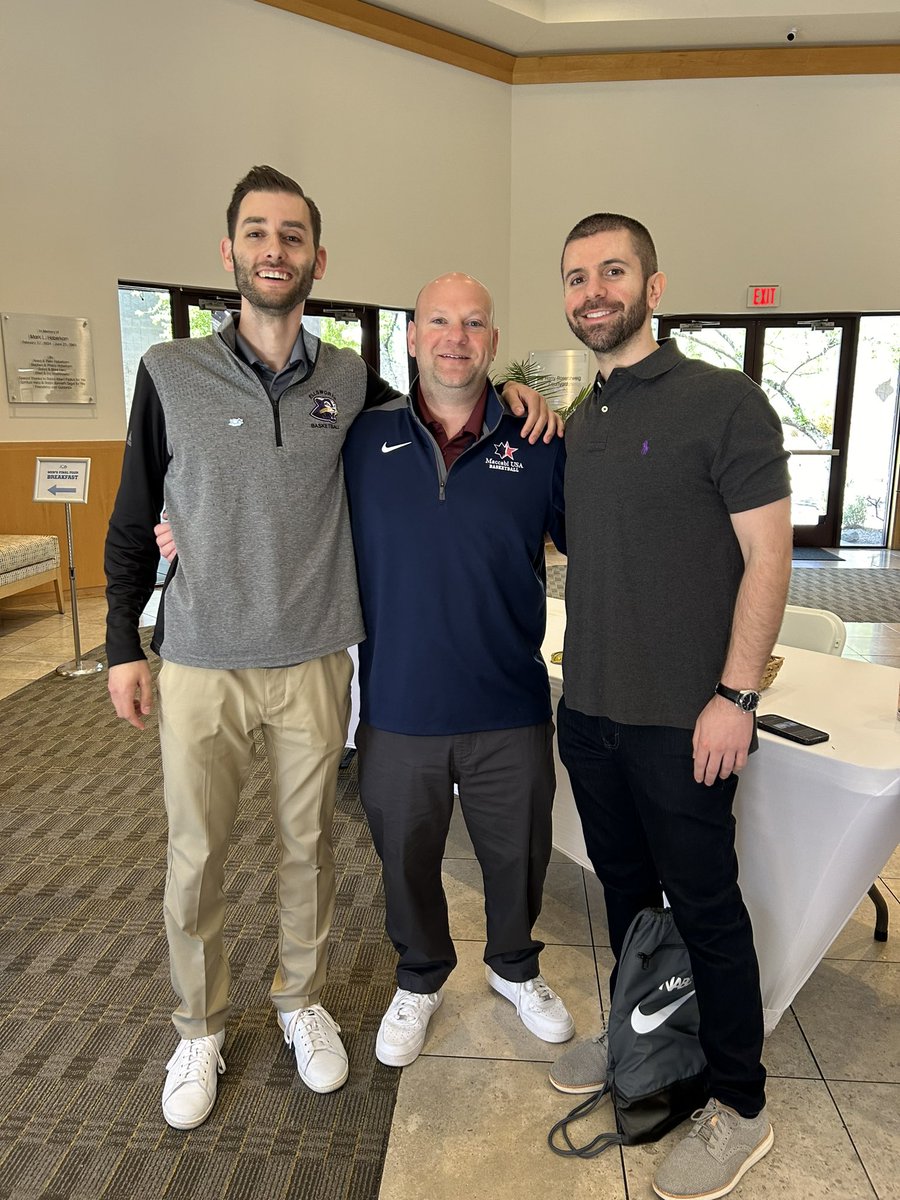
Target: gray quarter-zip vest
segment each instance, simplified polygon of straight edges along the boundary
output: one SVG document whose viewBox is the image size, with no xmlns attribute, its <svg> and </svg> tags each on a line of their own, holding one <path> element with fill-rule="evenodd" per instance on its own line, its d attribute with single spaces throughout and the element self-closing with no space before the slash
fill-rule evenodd
<svg viewBox="0 0 900 1200">
<path fill-rule="evenodd" d="M 364 637 L 340 453 L 347 429 L 364 404 L 366 369 L 358 355 L 308 338 L 312 367 L 305 378 L 292 384 L 274 405 L 254 372 L 217 335 L 153 346 L 143 358 L 164 414 L 170 460 L 164 477 L 165 502 L 179 554 L 178 567 L 164 594 L 164 635 L 158 648 L 163 658 L 189 666 L 229 669 L 284 666 L 316 658 L 357 642 Z"/>
</svg>

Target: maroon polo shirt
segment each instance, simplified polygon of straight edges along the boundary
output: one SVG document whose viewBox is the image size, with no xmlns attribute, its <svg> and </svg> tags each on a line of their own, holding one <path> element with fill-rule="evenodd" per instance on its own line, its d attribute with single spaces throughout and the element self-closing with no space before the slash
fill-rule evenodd
<svg viewBox="0 0 900 1200">
<path fill-rule="evenodd" d="M 439 446 L 446 466 L 448 470 L 455 460 L 481 437 L 484 424 L 488 386 L 486 383 L 483 391 L 463 426 L 452 438 L 448 438 L 444 427 L 431 411 L 425 400 L 420 387 L 416 388 L 415 402 L 418 414 Z"/>
</svg>

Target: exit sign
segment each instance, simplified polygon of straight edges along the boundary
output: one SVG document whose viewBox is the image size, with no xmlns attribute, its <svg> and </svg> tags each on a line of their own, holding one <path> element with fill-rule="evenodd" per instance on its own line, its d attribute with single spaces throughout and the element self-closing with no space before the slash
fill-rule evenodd
<svg viewBox="0 0 900 1200">
<path fill-rule="evenodd" d="M 780 306 L 780 285 L 752 285 L 748 288 L 747 307 L 756 308 Z"/>
</svg>

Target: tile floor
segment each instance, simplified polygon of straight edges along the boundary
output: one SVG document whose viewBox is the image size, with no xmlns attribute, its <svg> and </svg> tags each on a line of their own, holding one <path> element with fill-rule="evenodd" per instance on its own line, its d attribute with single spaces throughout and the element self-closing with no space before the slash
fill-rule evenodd
<svg viewBox="0 0 900 1200">
<path fill-rule="evenodd" d="M 486 987 L 481 960 L 484 926 L 478 870 L 464 826 L 457 816 L 453 822 L 443 873 L 460 964 L 446 987 L 444 1003 L 432 1020 L 424 1053 L 402 1076 L 379 1200 L 506 1200 L 527 1195 L 565 1195 L 568 1200 L 651 1200 L 650 1178 L 657 1162 L 679 1136 L 677 1130 L 657 1145 L 614 1150 L 592 1161 L 566 1161 L 551 1155 L 544 1140 L 549 1129 L 572 1105 L 546 1082 L 547 1065 L 564 1049 L 539 1042 L 523 1029 L 509 1004 Z M 873 942 L 873 906 L 865 900 L 766 1044 L 769 1103 L 776 1129 L 776 1148 L 743 1182 L 735 1194 L 749 1200 L 854 1200 L 858 1197 L 900 1200 L 900 850 L 885 868 L 882 884 L 890 906 L 891 936 L 886 944 Z M 546 978 L 566 998 L 580 1032 L 593 1032 L 608 1003 L 607 977 L 611 964 L 600 888 L 594 876 L 555 853 L 548 872 L 544 909 L 535 932 L 546 944 L 541 963 Z"/>
<path fill-rule="evenodd" d="M 50 595 L 21 593 L 0 601 L 0 700 L 75 657 L 73 631 L 68 596 L 66 589 L 66 613 L 59 614 Z M 78 597 L 79 620 L 82 656 L 105 641 L 106 600 L 103 595 L 83 594 Z M 61 685 L 77 687 L 79 680 L 59 678 Z"/>
<path fill-rule="evenodd" d="M 544 1143 L 548 1129 L 571 1105 L 547 1083 L 547 1064 L 563 1049 L 537 1041 L 520 1025 L 510 1004 L 487 989 L 482 966 L 484 923 L 478 868 L 463 824 L 455 818 L 443 871 L 460 963 L 446 988 L 444 1004 L 432 1021 L 424 1054 L 402 1074 L 379 1200 L 517 1200 L 526 1195 L 564 1195 L 567 1200 L 651 1200 L 650 1178 L 656 1163 L 679 1134 L 673 1133 L 657 1145 L 610 1151 L 597 1160 L 568 1162 L 551 1154 Z M 880 879 L 890 908 L 891 933 L 887 944 L 872 940 L 873 906 L 865 899 L 766 1044 L 770 1105 L 776 1130 L 776 1148 L 743 1181 L 734 1194 L 747 1200 L 873 1200 L 900 1200 L 900 851 L 895 851 Z M 594 876 L 555 852 L 549 869 L 543 912 L 535 933 L 548 945 L 541 959 L 545 975 L 567 1000 L 581 1033 L 594 1031 L 608 1002 L 607 978 L 611 963 L 600 889 Z M 54 612 L 51 601 L 19 596 L 0 602 L 0 697 L 8 695 L 74 656 L 70 618 Z M 899 624 L 848 625 L 847 655 L 900 667 Z M 79 598 L 83 651 L 102 642 L 105 604 L 100 595 Z M 850 565 L 899 568 L 900 554 L 856 552 Z M 810 563 L 804 569 L 840 568 L 841 564 Z M 77 680 L 60 680 L 60 686 L 77 687 Z"/>
</svg>

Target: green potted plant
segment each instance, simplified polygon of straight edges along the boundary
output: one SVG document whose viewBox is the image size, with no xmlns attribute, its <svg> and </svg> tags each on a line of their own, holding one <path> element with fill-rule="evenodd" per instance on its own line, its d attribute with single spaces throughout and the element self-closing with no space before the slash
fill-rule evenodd
<svg viewBox="0 0 900 1200">
<path fill-rule="evenodd" d="M 566 387 L 557 378 L 542 371 L 539 365 L 527 360 L 513 360 L 507 364 L 503 372 L 492 381 L 499 390 L 505 382 L 511 381 L 524 384 L 541 394 L 549 405 L 566 393 Z M 564 421 L 568 419 L 575 410 L 593 391 L 593 383 L 583 388 L 567 406 L 558 410 Z"/>
</svg>

